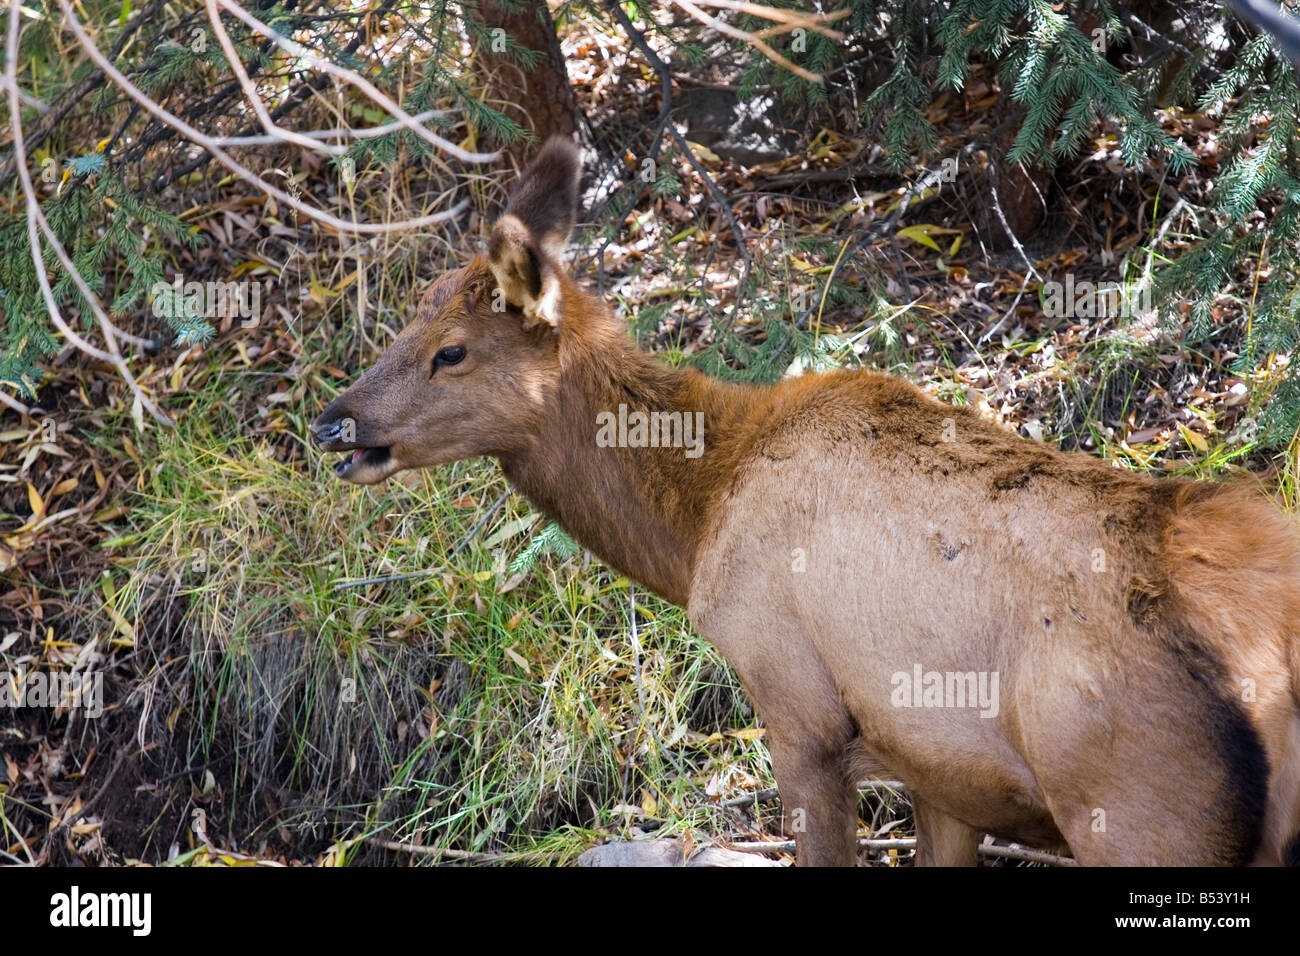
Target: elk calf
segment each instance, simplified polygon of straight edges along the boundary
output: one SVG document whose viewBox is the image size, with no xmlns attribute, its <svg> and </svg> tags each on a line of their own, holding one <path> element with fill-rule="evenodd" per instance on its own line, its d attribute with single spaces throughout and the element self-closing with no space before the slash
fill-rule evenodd
<svg viewBox="0 0 1300 956">
<path fill-rule="evenodd" d="M 483 255 L 436 281 L 385 356 L 315 420 L 319 447 L 348 453 L 335 469 L 347 481 L 373 484 L 397 472 L 478 456 L 497 457 L 513 485 L 602 559 L 688 611 L 692 622 L 732 663 L 763 717 L 782 800 L 802 865 L 854 863 L 858 775 L 882 772 L 905 781 L 913 796 L 921 863 L 972 864 L 982 833 L 1069 851 L 1084 864 L 1225 864 L 1297 862 L 1300 821 L 1300 544 L 1291 520 L 1265 498 L 1238 487 L 1148 478 L 1023 439 L 888 376 L 865 371 L 810 374 L 769 387 L 740 386 L 665 367 L 638 350 L 602 301 L 576 285 L 560 262 L 575 212 L 579 166 L 573 144 L 552 139 L 524 174 Z M 672 440 L 632 440 L 651 421 L 702 425 L 698 454 Z"/>
</svg>

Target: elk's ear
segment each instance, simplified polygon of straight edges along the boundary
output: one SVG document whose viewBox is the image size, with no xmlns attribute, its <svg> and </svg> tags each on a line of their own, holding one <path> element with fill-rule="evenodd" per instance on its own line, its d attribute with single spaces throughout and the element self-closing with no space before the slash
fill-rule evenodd
<svg viewBox="0 0 1300 956">
<path fill-rule="evenodd" d="M 522 174 L 512 193 L 504 214 L 516 218 L 533 236 L 543 251 L 557 261 L 561 261 L 575 220 L 580 170 L 580 161 L 577 147 L 570 139 L 557 136 L 549 138 Z"/>
<path fill-rule="evenodd" d="M 553 136 L 544 146 L 524 172 L 501 218 L 494 224 L 489 245 L 489 262 L 498 286 L 507 302 L 523 311 L 529 324 L 545 323 L 556 328 L 559 321 L 561 260 L 574 222 L 580 169 L 577 149 L 570 140 Z"/>
</svg>

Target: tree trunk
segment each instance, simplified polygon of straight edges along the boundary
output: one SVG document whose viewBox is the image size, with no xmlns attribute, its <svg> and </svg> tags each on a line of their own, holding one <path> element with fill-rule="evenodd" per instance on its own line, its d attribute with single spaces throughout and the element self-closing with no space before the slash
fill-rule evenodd
<svg viewBox="0 0 1300 956">
<path fill-rule="evenodd" d="M 495 0 L 480 0 L 479 11 L 490 35 L 478 43 L 475 60 L 476 70 L 484 84 L 488 105 L 500 111 L 543 141 L 550 135 L 572 135 L 578 129 L 578 109 L 568 78 L 555 26 L 545 0 L 529 0 L 516 12 L 508 12 Z M 541 54 L 533 69 L 527 70 L 503 51 L 505 37 Z M 537 146 L 524 142 L 505 144 L 495 142 L 486 145 L 504 148 L 517 169 L 522 167 L 526 158 Z"/>
<path fill-rule="evenodd" d="M 1019 122 L 1014 122 L 989 150 L 989 165 L 980 178 L 981 191 L 976 206 L 975 224 L 986 244 L 997 250 L 1006 250 L 1014 246 L 1006 227 L 1010 228 L 1017 241 L 1023 242 L 1036 230 L 1043 220 L 1046 210 L 1044 201 L 1050 186 L 1050 172 L 1042 167 L 1008 163 L 1006 159 L 1019 128 Z M 1016 114 L 1023 120 L 1024 108 L 1012 101 L 1008 92 L 1002 91 L 995 109 L 995 115 L 1001 117 Z"/>
</svg>

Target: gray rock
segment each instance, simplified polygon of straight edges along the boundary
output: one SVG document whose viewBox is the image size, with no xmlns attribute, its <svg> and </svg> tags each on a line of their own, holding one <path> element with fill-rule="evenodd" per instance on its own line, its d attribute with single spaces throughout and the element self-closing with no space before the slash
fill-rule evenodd
<svg viewBox="0 0 1300 956">
<path fill-rule="evenodd" d="M 683 859 L 683 847 L 676 839 L 612 842 L 589 849 L 580 855 L 577 864 L 581 867 L 767 867 L 783 865 L 759 854 L 742 852 L 707 846 L 687 860 Z"/>
<path fill-rule="evenodd" d="M 720 156 L 746 166 L 774 162 L 789 156 L 796 146 L 795 137 L 786 130 L 781 105 L 775 96 L 769 93 L 758 94 L 742 102 L 734 91 L 703 88 L 688 88 L 679 95 L 675 118 L 686 126 L 686 138 L 708 148 Z"/>
</svg>

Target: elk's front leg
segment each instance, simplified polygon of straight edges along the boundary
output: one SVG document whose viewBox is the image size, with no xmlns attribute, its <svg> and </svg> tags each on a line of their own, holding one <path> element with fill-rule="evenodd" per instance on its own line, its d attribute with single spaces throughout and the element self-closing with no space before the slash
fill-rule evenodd
<svg viewBox="0 0 1300 956">
<path fill-rule="evenodd" d="M 736 672 L 764 722 L 787 833 L 795 837 L 797 862 L 801 866 L 851 866 L 856 864 L 857 796 L 848 755 L 858 732 L 841 696 L 840 688 L 798 616 L 775 611 L 783 591 L 790 587 L 791 571 L 781 560 L 754 567 L 752 555 L 786 555 L 784 544 L 750 540 L 751 524 L 747 519 L 735 529 L 721 531 L 715 548 L 700 560 L 688 610 L 698 632 L 717 647 Z"/>
<path fill-rule="evenodd" d="M 852 866 L 856 864 L 857 792 L 847 773 L 846 749 L 851 737 L 848 733 L 838 734 L 830 740 L 822 739 L 805 727 L 802 732 L 783 723 L 779 716 L 767 718 L 767 739 L 782 805 L 784 830 L 795 837 L 798 866 Z"/>
<path fill-rule="evenodd" d="M 705 634 L 732 664 L 763 719 L 783 810 L 784 830 L 795 837 L 799 866 L 853 866 L 856 862 L 857 793 L 851 778 L 848 753 L 857 731 L 842 701 L 839 691 L 817 652 L 799 630 L 790 627 L 774 633 L 769 622 L 749 619 L 753 607 L 734 607 L 718 618 L 726 624 Z"/>
</svg>

